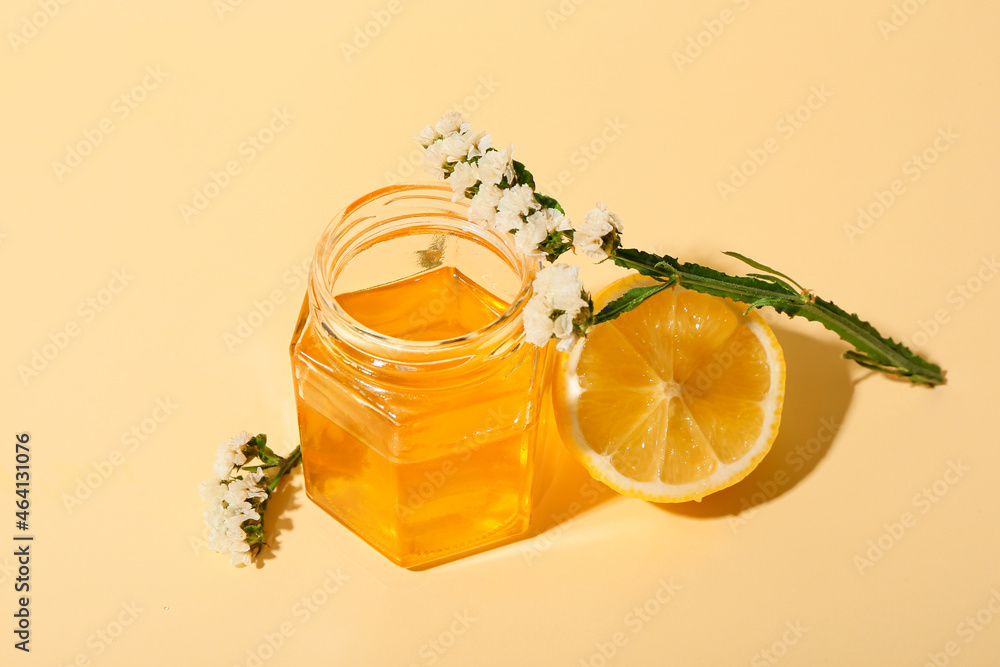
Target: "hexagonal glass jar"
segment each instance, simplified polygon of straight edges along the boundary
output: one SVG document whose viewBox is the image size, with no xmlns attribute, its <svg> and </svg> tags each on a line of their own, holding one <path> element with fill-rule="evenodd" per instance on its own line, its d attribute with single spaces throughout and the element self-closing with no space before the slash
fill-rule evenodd
<svg viewBox="0 0 1000 667">
<path fill-rule="evenodd" d="M 310 499 L 398 565 L 414 567 L 467 552 L 525 531 L 529 524 L 534 453 L 546 375 L 546 350 L 524 342 L 521 316 L 538 263 L 518 253 L 511 240 L 466 220 L 467 204 L 452 202 L 448 186 L 402 185 L 380 189 L 356 201 L 335 218 L 320 239 L 313 259 L 308 290 L 290 346 L 307 494 Z"/>
</svg>

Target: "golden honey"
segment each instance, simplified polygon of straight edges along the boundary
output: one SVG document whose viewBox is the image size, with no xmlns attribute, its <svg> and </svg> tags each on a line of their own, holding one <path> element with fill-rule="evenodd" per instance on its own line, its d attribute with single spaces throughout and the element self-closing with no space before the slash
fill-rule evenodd
<svg viewBox="0 0 1000 667">
<path fill-rule="evenodd" d="M 529 521 L 533 461 L 545 368 L 544 350 L 523 342 L 520 315 L 535 267 L 514 251 L 507 240 L 467 222 L 464 205 L 450 203 L 447 190 L 431 186 L 401 186 L 383 189 L 355 203 L 333 222 L 316 250 L 310 283 L 291 348 L 307 495 L 318 505 L 397 564 L 412 567 L 447 558 L 523 532 Z"/>
</svg>

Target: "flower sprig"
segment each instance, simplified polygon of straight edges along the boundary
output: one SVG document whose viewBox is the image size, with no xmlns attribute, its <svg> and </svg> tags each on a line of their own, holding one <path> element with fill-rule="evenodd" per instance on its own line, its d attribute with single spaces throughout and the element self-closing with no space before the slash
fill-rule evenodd
<svg viewBox="0 0 1000 667">
<path fill-rule="evenodd" d="M 234 566 L 249 565 L 265 545 L 263 520 L 267 504 L 280 479 L 301 462 L 301 450 L 299 446 L 287 457 L 279 457 L 267 446 L 265 434 L 253 436 L 245 430 L 218 446 L 214 468 L 214 476 L 202 482 L 199 488 L 200 498 L 210 506 L 204 511 L 204 519 L 209 528 L 209 544 L 212 549 L 229 557 Z"/>
<path fill-rule="evenodd" d="M 424 169 L 452 186 L 454 202 L 470 198 L 469 219 L 501 233 L 514 234 L 516 248 L 527 256 L 553 261 L 573 246 L 573 227 L 564 210 L 555 199 L 538 193 L 532 176 L 521 163 L 513 159 L 514 145 L 509 145 L 501 150 L 492 147 L 492 137 L 489 133 L 473 131 L 456 111 L 442 117 L 434 126 L 428 125 L 413 138 L 424 147 Z"/>
<path fill-rule="evenodd" d="M 596 313 L 575 267 L 558 263 L 540 270 L 533 284 L 534 292 L 523 313 L 526 340 L 540 347 L 555 337 L 559 351 L 568 351 L 593 325 L 608 321 L 635 308 L 655 294 L 674 285 L 747 304 L 747 311 L 768 306 L 791 317 L 798 316 L 821 323 L 856 348 L 843 355 L 864 367 L 921 385 L 934 386 L 945 383 L 945 372 L 899 343 L 880 334 L 870 323 L 803 288 L 787 275 L 735 252 L 726 252 L 757 270 L 744 276 L 733 276 L 711 268 L 680 261 L 668 255 L 658 255 L 622 247 L 623 222 L 601 202 L 585 214 L 583 223 L 574 227 L 557 201 L 536 191 L 534 180 L 523 164 L 513 160 L 513 145 L 501 150 L 493 148 L 490 134 L 475 131 L 454 111 L 414 137 L 425 147 L 426 170 L 452 185 L 454 202 L 470 198 L 469 219 L 501 232 L 515 234 L 515 246 L 526 255 L 554 262 L 569 250 L 599 261 L 608 260 L 656 280 L 654 284 L 630 289 Z"/>
<path fill-rule="evenodd" d="M 590 296 L 578 276 L 578 267 L 566 264 L 554 264 L 538 272 L 533 283 L 533 295 L 526 305 L 522 314 L 526 340 L 538 346 L 545 346 L 552 337 L 558 339 L 557 350 L 569 352 L 578 339 L 586 335 L 586 330 L 593 322 L 593 304 Z"/>
</svg>

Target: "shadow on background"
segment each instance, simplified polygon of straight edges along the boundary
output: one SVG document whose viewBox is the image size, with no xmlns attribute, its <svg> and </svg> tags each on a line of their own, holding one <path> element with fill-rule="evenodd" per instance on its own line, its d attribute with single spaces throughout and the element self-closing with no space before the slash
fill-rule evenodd
<svg viewBox="0 0 1000 667">
<path fill-rule="evenodd" d="M 770 452 L 748 476 L 733 486 L 708 496 L 703 501 L 658 505 L 662 510 L 696 518 L 713 518 L 732 515 L 771 501 L 793 488 L 811 473 L 832 445 L 845 416 L 853 394 L 853 385 L 849 373 L 850 362 L 842 358 L 844 344 L 836 340 L 820 341 L 785 329 L 780 322 L 772 326 L 784 352 L 786 367 L 785 397 L 779 432 Z"/>
<path fill-rule="evenodd" d="M 619 496 L 602 483 L 592 478 L 585 468 L 567 453 L 557 434 L 553 439 L 549 439 L 547 443 L 550 448 L 557 450 L 554 464 L 549 470 L 541 469 L 537 472 L 542 474 L 540 493 L 537 497 L 528 532 L 522 538 L 529 539 L 551 530 L 563 524 L 569 523 L 602 504 Z"/>
<path fill-rule="evenodd" d="M 289 512 L 299 507 L 304 496 L 301 465 L 296 470 L 282 480 L 268 501 L 265 519 L 265 532 L 267 544 L 254 561 L 257 568 L 263 567 L 265 562 L 275 558 L 281 543 L 281 534 L 293 527 L 293 522 L 289 516 Z"/>
</svg>

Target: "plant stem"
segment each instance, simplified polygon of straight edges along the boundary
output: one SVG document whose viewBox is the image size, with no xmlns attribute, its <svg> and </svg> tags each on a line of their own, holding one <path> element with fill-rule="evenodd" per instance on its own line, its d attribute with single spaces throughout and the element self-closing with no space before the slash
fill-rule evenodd
<svg viewBox="0 0 1000 667">
<path fill-rule="evenodd" d="M 925 360 L 900 343 L 884 337 L 869 323 L 835 305 L 804 290 L 797 290 L 786 281 L 786 276 L 770 268 L 736 254 L 731 254 L 767 273 L 757 273 L 746 276 L 732 276 L 701 265 L 680 262 L 673 257 L 656 255 L 633 249 L 617 248 L 610 257 L 616 264 L 654 278 L 668 285 L 674 285 L 748 304 L 747 310 L 769 306 L 790 317 L 799 316 L 821 324 L 855 347 L 855 351 L 848 351 L 844 356 L 867 368 L 901 378 L 920 385 L 935 386 L 945 383 L 945 375 L 940 367 Z M 625 311 L 613 313 L 598 313 L 597 321 L 610 319 Z M 632 308 L 656 292 L 652 292 L 647 296 L 638 299 Z"/>
<path fill-rule="evenodd" d="M 302 461 L 301 446 L 300 444 L 281 464 L 276 475 L 270 482 L 268 486 L 268 491 L 273 492 L 276 488 L 281 478 L 295 468 Z"/>
<path fill-rule="evenodd" d="M 267 455 L 276 457 L 280 462 L 280 466 L 259 466 L 260 467 L 278 467 L 277 473 L 268 484 L 267 489 L 268 494 L 258 508 L 259 520 L 246 522 L 243 527 L 247 534 L 247 540 L 251 548 L 251 553 L 254 558 L 259 554 L 265 544 L 264 539 L 264 521 L 266 509 L 272 495 L 281 479 L 295 468 L 301 461 L 301 444 L 286 458 L 278 457 L 267 449 Z M 258 466 L 245 466 L 248 468 L 257 468 Z"/>
</svg>

